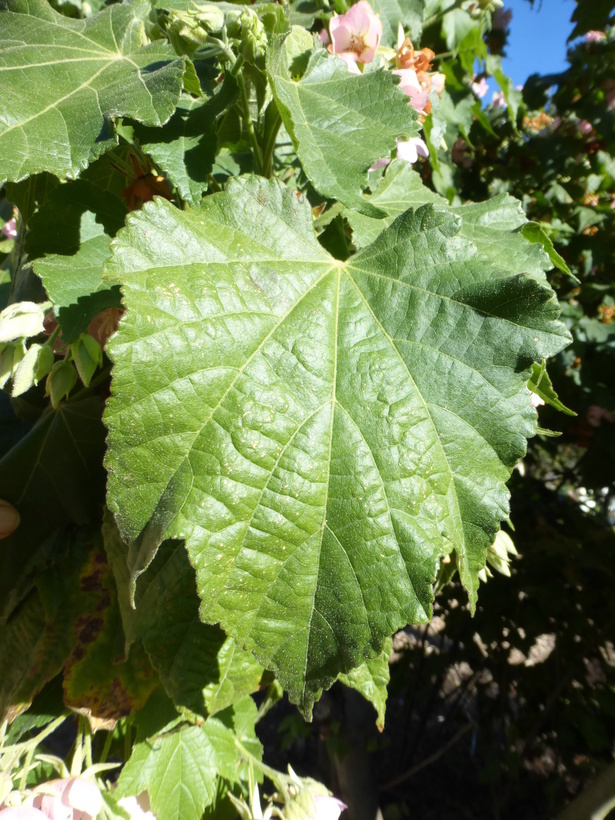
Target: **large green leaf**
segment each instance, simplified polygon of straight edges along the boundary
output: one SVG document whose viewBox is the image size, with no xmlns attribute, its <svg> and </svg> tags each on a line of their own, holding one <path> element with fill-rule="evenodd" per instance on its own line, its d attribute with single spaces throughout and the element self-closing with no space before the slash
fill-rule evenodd
<svg viewBox="0 0 615 820">
<path fill-rule="evenodd" d="M 128 116 L 148 125 L 161 126 L 172 114 L 180 96 L 184 64 L 166 42 L 147 43 L 142 22 L 128 4 L 114 5 L 85 20 L 71 20 L 53 10 L 46 0 L 0 0 L 0 179 L 19 180 L 31 174 L 47 171 L 61 177 L 74 177 L 91 161 L 117 142 L 110 121 L 115 116 Z"/>
<path fill-rule="evenodd" d="M 247 733 L 252 749 L 258 750 L 259 744 L 255 739 L 253 726 L 256 715 L 254 704 L 237 705 L 242 713 L 236 720 L 235 715 L 226 715 L 226 720 L 212 716 L 200 726 L 184 724 L 174 730 L 135 744 L 131 756 L 120 777 L 119 790 L 124 795 L 137 795 L 147 789 L 154 813 L 161 820 L 200 820 L 205 808 L 214 802 L 219 788 L 218 778 L 222 777 L 232 782 L 238 782 L 241 761 L 235 745 L 235 732 L 245 741 Z M 252 730 L 247 732 L 245 711 L 251 716 Z"/>
<path fill-rule="evenodd" d="M 374 217 L 384 215 L 360 195 L 367 182 L 367 170 L 377 159 L 388 156 L 395 147 L 397 137 L 417 135 L 416 113 L 391 73 L 381 70 L 359 76 L 349 73 L 344 63 L 321 48 L 314 51 L 300 80 L 294 78 L 296 67 L 305 56 L 301 54 L 302 42 L 294 30 L 287 38 L 271 49 L 268 67 L 273 92 L 285 125 L 307 177 L 320 194 L 338 199 L 346 205 Z"/>
<path fill-rule="evenodd" d="M 521 271 L 512 275 L 460 234 L 461 218 L 426 206 L 399 216 L 371 245 L 344 263 L 331 258 L 314 239 L 310 207 L 278 182 L 249 178 L 229 183 L 227 192 L 206 198 L 200 209 L 182 212 L 162 200 L 144 207 L 115 238 L 107 276 L 122 281 L 127 312 L 110 347 L 115 372 L 105 420 L 108 427 L 108 502 L 130 547 L 129 563 L 135 576 L 147 566 L 164 538 L 184 539 L 196 574 L 203 620 L 217 623 L 278 677 L 306 712 L 322 687 L 381 651 L 384 639 L 406 623 L 426 621 L 430 617 L 431 585 L 440 555 L 456 549 L 462 578 L 473 604 L 487 549 L 508 509 L 507 477 L 537 426 L 526 388 L 530 361 L 554 354 L 569 341 L 551 289 Z"/>
</svg>

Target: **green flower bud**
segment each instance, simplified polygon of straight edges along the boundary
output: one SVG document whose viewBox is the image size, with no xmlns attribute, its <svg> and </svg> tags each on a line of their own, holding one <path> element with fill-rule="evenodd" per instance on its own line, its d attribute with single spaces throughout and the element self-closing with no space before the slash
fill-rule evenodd
<svg viewBox="0 0 615 820">
<path fill-rule="evenodd" d="M 225 17 L 218 7 L 210 3 L 195 3 L 194 10 L 194 16 L 204 30 L 210 34 L 214 35 L 220 33 L 224 27 L 225 23 Z"/>
<path fill-rule="evenodd" d="M 226 16 L 226 23 L 227 33 L 229 37 L 240 42 L 240 51 L 245 60 L 259 67 L 264 67 L 266 53 L 268 42 L 265 27 L 255 12 L 250 8 L 244 7 L 240 9 L 231 9 Z"/>
<path fill-rule="evenodd" d="M 44 331 L 44 322 L 45 314 L 42 306 L 31 302 L 25 301 L 11 304 L 0 313 L 0 343 L 12 342 L 22 338 L 35 336 Z"/>
<path fill-rule="evenodd" d="M 28 391 L 31 387 L 37 383 L 35 376 L 39 356 L 43 346 L 39 344 L 32 344 L 19 363 L 14 369 L 11 395 L 15 397 L 19 396 Z"/>
<path fill-rule="evenodd" d="M 80 338 L 70 345 L 73 359 L 79 375 L 84 385 L 89 386 L 92 377 L 97 368 L 102 365 L 102 349 L 98 342 L 88 334 L 83 334 Z"/>
<path fill-rule="evenodd" d="M 7 382 L 12 378 L 16 369 L 26 354 L 26 348 L 23 339 L 15 343 L 0 345 L 1 349 L 0 356 L 0 388 L 4 388 Z"/>
<path fill-rule="evenodd" d="M 34 377 L 35 375 L 35 383 L 40 382 L 53 368 L 55 361 L 55 356 L 52 348 L 48 345 L 43 345 L 39 352 Z"/>
<path fill-rule="evenodd" d="M 185 54 L 191 54 L 206 43 L 208 38 L 208 33 L 201 26 L 197 20 L 186 14 L 178 14 L 173 19 L 167 31 L 171 43 L 178 53 Z"/>
<path fill-rule="evenodd" d="M 63 358 L 55 364 L 47 379 L 46 390 L 46 395 L 50 396 L 51 402 L 54 409 L 58 406 L 61 400 L 69 395 L 77 381 L 77 373 L 72 363 Z"/>
</svg>

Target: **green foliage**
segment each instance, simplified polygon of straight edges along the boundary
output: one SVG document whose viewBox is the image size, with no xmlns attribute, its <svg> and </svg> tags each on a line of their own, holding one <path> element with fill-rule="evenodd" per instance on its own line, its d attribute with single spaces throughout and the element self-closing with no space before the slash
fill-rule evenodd
<svg viewBox="0 0 615 820">
<path fill-rule="evenodd" d="M 309 54 L 298 33 L 294 30 L 287 39 L 271 50 L 268 68 L 273 92 L 282 117 L 305 173 L 318 192 L 328 197 L 334 197 L 349 207 L 374 217 L 384 215 L 361 197 L 361 189 L 365 187 L 367 170 L 378 158 L 391 154 L 398 136 L 411 137 L 417 133 L 414 112 L 389 72 L 378 71 L 361 77 L 353 76 L 341 61 L 318 48 Z M 307 61 L 300 79 L 296 79 L 297 65 Z"/>
<path fill-rule="evenodd" d="M 350 7 L 344 0 L 327 3 L 60 2 L 0 0 L 0 180 L 6 180 L 0 205 L 0 381 L 8 398 L 0 406 L 0 499 L 17 508 L 21 523 L 0 547 L 0 720 L 55 690 L 52 716 L 70 708 L 110 734 L 92 755 L 83 718 L 75 755 L 115 759 L 124 761 L 117 793 L 105 794 L 105 817 L 124 816 L 117 799 L 147 792 L 157 817 L 263 816 L 257 782 L 268 776 L 285 817 L 309 809 L 325 787 L 265 766 L 254 726 L 285 692 L 307 717 L 324 690 L 339 681 L 372 702 L 383 730 L 393 632 L 431 620 L 434 594 L 459 573 L 471 611 L 501 524 L 510 515 L 507 482 L 539 427 L 529 394 L 573 418 L 579 392 L 600 405 L 587 423 L 609 442 L 613 390 L 604 376 L 612 359 L 615 295 L 608 275 L 613 217 L 611 36 L 578 45 L 545 113 L 547 81 L 531 80 L 522 95 L 501 70 L 505 33 L 492 27 L 496 3 L 437 0 L 376 0 L 382 44 L 373 62 L 364 65 L 360 31 L 345 62 L 315 36 Z M 501 86 L 506 107 L 482 106 L 471 85 L 476 63 Z M 392 70 L 415 68 L 422 104 Z M 603 57 L 594 88 L 587 85 L 586 59 Z M 430 158 L 411 165 L 400 158 L 413 147 Z M 18 777 L 17 800 L 27 798 L 28 771 Z M 541 445 L 555 464 L 564 452 L 551 442 Z M 578 12 L 579 32 L 597 17 Z"/>
<path fill-rule="evenodd" d="M 548 290 L 527 276 L 511 276 L 460 236 L 456 218 L 424 208 L 401 215 L 374 243 L 345 263 L 336 263 L 312 237 L 309 209 L 281 186 L 251 178 L 207 199 L 193 216 L 160 201 L 133 218 L 115 242 L 106 277 L 122 276 L 127 314 L 109 351 L 115 365 L 113 391 L 104 420 L 108 428 L 108 500 L 130 547 L 128 559 L 135 577 L 146 568 L 163 538 L 184 539 L 196 572 L 203 620 L 220 624 L 278 675 L 292 697 L 308 712 L 318 691 L 381 646 L 385 637 L 408 621 L 430 617 L 430 587 L 441 553 L 457 550 L 462 578 L 475 601 L 476 577 L 507 505 L 503 484 L 533 430 L 534 415 L 527 401 L 525 362 L 557 352 L 568 340 Z M 253 560 L 259 561 L 259 583 L 245 581 Z M 457 326 L 474 342 L 461 354 Z M 466 459 L 470 449 L 482 454 L 475 464 Z M 165 364 L 165 350 L 175 351 Z M 142 237 L 149 236 L 147 256 Z"/>
<path fill-rule="evenodd" d="M 0 179 L 18 180 L 45 170 L 60 177 L 75 176 L 92 160 L 117 142 L 110 124 L 110 117 L 129 116 L 147 125 L 162 125 L 172 115 L 179 98 L 184 65 L 166 43 L 147 43 L 142 22 L 129 6 L 114 5 L 84 21 L 71 20 L 55 12 L 45 0 L 3 0 L 0 45 L 4 75 L 0 100 L 0 155 Z M 26 41 L 26 48 L 10 48 L 15 41 Z"/>
<path fill-rule="evenodd" d="M 140 794 L 144 790 L 148 791 L 153 809 L 160 820 L 171 820 L 178 817 L 198 820 L 206 808 L 213 803 L 217 795 L 217 776 L 232 783 L 239 781 L 241 760 L 235 741 L 236 737 L 252 746 L 256 754 L 260 756 L 260 746 L 252 730 L 245 728 L 254 725 L 256 710 L 250 698 L 239 700 L 230 710 L 196 725 L 181 724 L 170 729 L 161 731 L 135 744 L 132 756 L 122 772 L 119 783 L 120 792 L 126 795 Z"/>
<path fill-rule="evenodd" d="M 387 686 L 389 682 L 389 661 L 392 645 L 392 639 L 386 640 L 382 651 L 375 659 L 369 659 L 359 666 L 352 670 L 347 674 L 341 674 L 338 679 L 343 684 L 357 691 L 372 703 L 377 713 L 377 725 L 380 731 L 384 729 L 387 694 Z"/>
</svg>

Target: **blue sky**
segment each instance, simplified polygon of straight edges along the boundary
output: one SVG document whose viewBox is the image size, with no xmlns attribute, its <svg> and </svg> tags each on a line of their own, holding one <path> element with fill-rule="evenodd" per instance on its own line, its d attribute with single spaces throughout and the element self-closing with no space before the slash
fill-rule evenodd
<svg viewBox="0 0 615 820">
<path fill-rule="evenodd" d="M 535 0 L 533 8 L 527 0 L 504 0 L 505 8 L 511 8 L 513 13 L 508 44 L 506 50 L 507 56 L 503 62 L 504 71 L 513 78 L 515 85 L 523 84 L 532 73 L 548 74 L 563 70 L 566 66 L 567 39 L 573 28 L 570 18 L 575 7 L 575 0 Z"/>
</svg>

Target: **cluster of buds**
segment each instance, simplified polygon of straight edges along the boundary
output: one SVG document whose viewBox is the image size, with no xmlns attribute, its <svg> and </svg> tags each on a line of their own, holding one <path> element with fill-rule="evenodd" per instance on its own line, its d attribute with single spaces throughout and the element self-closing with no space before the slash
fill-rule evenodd
<svg viewBox="0 0 615 820">
<path fill-rule="evenodd" d="M 116 327 L 120 310 L 111 309 L 98 317 L 104 323 L 92 327 L 96 334 L 103 340 L 102 344 L 92 333 L 83 333 L 65 348 L 59 337 L 59 329 L 52 312 L 48 312 L 52 303 L 37 304 L 26 301 L 10 305 L 0 313 L 0 389 L 4 389 L 10 381 L 11 396 L 15 398 L 22 395 L 46 378 L 46 393 L 55 409 L 61 400 L 69 395 L 79 378 L 87 388 L 96 370 L 103 364 L 103 344 Z M 46 342 L 33 340 L 43 335 L 50 337 Z M 56 353 L 63 351 L 63 355 L 56 360 Z M 113 314 L 105 321 L 107 312 Z"/>
<path fill-rule="evenodd" d="M 225 23 L 224 15 L 217 6 L 211 3 L 194 4 L 184 12 L 173 12 L 167 32 L 171 42 L 179 53 L 191 54 L 198 49 L 207 44 L 210 35 L 217 35 L 221 33 Z"/>
<path fill-rule="evenodd" d="M 241 55 L 246 61 L 264 70 L 268 41 L 265 26 L 253 9 L 248 6 L 241 6 L 227 12 L 225 21 L 227 35 L 230 40 L 235 41 Z"/>
<path fill-rule="evenodd" d="M 503 7 L 503 0 L 468 0 L 462 7 L 471 14 L 478 15 L 482 14 L 486 11 L 494 12 Z"/>
<path fill-rule="evenodd" d="M 233 44 L 244 59 L 260 68 L 264 68 L 267 43 L 267 37 L 265 27 L 255 11 L 248 6 L 231 7 L 224 11 L 216 4 L 212 3 L 194 2 L 184 12 L 173 11 L 167 25 L 167 33 L 174 47 L 181 53 L 192 55 L 197 49 L 208 46 L 214 49 L 218 47 L 224 52 L 227 43 Z"/>
</svg>

